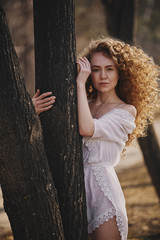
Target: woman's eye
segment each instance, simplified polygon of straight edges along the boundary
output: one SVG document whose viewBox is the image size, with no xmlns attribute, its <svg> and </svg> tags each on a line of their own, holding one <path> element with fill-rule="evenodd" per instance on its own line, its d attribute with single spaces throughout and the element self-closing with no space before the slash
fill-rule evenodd
<svg viewBox="0 0 160 240">
<path fill-rule="evenodd" d="M 92 69 L 92 72 L 96 72 L 100 70 L 98 69 Z"/>
<path fill-rule="evenodd" d="M 112 71 L 114 69 L 112 68 L 107 68 L 107 71 Z"/>
</svg>

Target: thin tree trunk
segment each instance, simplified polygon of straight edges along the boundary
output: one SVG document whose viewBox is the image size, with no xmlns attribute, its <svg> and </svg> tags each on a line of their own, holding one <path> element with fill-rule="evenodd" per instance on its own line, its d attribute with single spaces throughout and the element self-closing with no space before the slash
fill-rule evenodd
<svg viewBox="0 0 160 240">
<path fill-rule="evenodd" d="M 136 1 L 134 0 L 102 0 L 102 2 L 104 5 L 106 13 L 107 23 L 107 29 L 110 35 L 123 40 L 127 42 L 133 42 L 134 38 L 135 24 L 135 19 Z"/>
<path fill-rule="evenodd" d="M 15 240 L 64 240 L 63 232 L 57 197 L 57 195 L 49 168 L 47 158 L 44 149 L 41 125 L 38 117 L 35 111 L 30 97 L 26 90 L 18 59 L 11 40 L 10 33 L 5 20 L 5 16 L 2 8 L 0 8 L 0 109 L 1 113 L 0 124 L 0 181 L 3 193 L 5 210 L 8 215 L 11 224 L 13 235 Z"/>
<path fill-rule="evenodd" d="M 64 1 L 60 0 L 49 0 L 45 1 L 39 0 L 34 0 L 35 40 L 36 72 L 36 89 L 39 88 L 43 92 L 52 90 L 54 95 L 56 96 L 56 102 L 51 110 L 40 115 L 43 129 L 45 148 L 52 174 L 58 194 L 58 197 L 64 230 L 65 238 L 67 240 L 84 240 L 88 238 L 87 229 L 86 206 L 85 200 L 84 177 L 83 164 L 81 146 L 81 139 L 78 133 L 77 115 L 76 108 L 76 87 L 75 36 L 74 4 L 73 0 L 68 0 Z"/>
<path fill-rule="evenodd" d="M 154 129 L 152 125 L 149 125 L 147 133 L 147 136 L 144 138 L 138 138 L 138 141 L 143 152 L 144 157 L 146 166 L 151 177 L 157 193 L 160 199 L 160 149 L 159 147 L 157 138 L 155 134 Z"/>
</svg>

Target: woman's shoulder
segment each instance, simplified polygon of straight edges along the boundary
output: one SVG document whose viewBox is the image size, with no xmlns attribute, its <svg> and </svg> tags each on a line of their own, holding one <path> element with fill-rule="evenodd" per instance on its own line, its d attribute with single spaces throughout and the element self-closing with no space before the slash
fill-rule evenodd
<svg viewBox="0 0 160 240">
<path fill-rule="evenodd" d="M 131 114 L 132 114 L 135 119 L 137 112 L 137 111 L 135 107 L 136 106 L 134 106 L 130 104 L 122 103 L 124 104 L 120 104 L 122 105 L 117 108 L 123 109 L 127 111 Z"/>
</svg>

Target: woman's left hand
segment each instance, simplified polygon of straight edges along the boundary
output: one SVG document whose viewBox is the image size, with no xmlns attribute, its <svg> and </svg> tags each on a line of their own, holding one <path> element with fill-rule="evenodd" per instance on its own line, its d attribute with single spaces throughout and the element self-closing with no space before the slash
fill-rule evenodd
<svg viewBox="0 0 160 240">
<path fill-rule="evenodd" d="M 52 95 L 52 92 L 47 92 L 40 95 L 40 91 L 38 88 L 37 91 L 35 95 L 33 96 L 32 101 L 37 113 L 40 114 L 42 112 L 49 110 L 51 107 L 52 109 L 53 104 L 55 101 L 56 97 L 54 96 L 49 96 Z"/>
</svg>

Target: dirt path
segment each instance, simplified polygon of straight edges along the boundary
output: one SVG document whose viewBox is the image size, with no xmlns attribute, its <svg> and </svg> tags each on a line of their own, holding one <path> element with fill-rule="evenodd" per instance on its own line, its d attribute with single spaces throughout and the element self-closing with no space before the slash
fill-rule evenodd
<svg viewBox="0 0 160 240">
<path fill-rule="evenodd" d="M 123 190 L 126 199 L 128 216 L 129 220 L 129 230 L 128 239 L 136 240 L 137 239 L 142 239 L 140 240 L 147 239 L 145 240 L 153 239 L 160 240 L 160 205 L 159 200 L 156 194 L 152 184 L 146 168 L 143 163 L 136 164 L 132 169 L 127 170 L 118 174 Z"/>
</svg>

